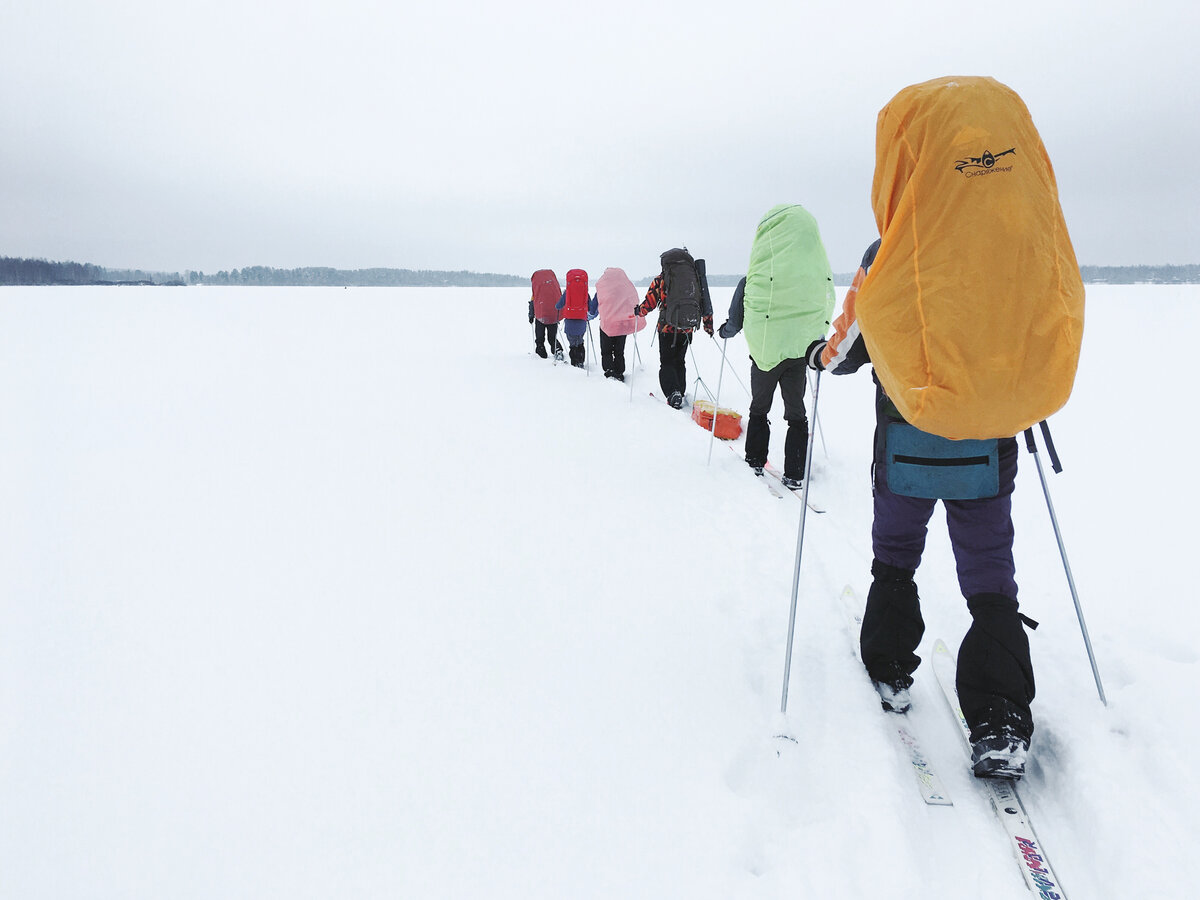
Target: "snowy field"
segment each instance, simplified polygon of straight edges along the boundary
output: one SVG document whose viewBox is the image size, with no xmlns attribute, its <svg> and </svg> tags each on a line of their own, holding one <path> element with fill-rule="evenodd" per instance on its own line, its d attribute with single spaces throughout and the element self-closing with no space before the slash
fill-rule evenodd
<svg viewBox="0 0 1200 900">
<path fill-rule="evenodd" d="M 1028 898 L 1015 861 L 966 768 L 965 752 L 926 664 L 916 674 L 914 719 L 956 805 L 925 807 L 852 650 L 836 597 L 848 581 L 865 596 L 869 580 L 871 377 L 822 378 L 812 495 L 829 513 L 808 516 L 788 716 L 778 713 L 799 503 L 770 496 L 739 458 L 688 419 L 655 399 L 657 355 L 644 331 L 632 387 L 533 357 L 524 289 L 2 288 L 0 306 L 0 896 L 7 900 L 306 898 Z M 1183 898 L 1200 882 L 1197 600 L 1189 569 L 1196 526 L 1194 356 L 1200 328 L 1200 286 L 1090 286 L 1081 372 L 1070 404 L 1050 422 L 1066 471 L 1047 475 L 1110 703 L 1099 703 L 1033 460 L 1022 449 L 1015 507 L 1021 608 L 1042 625 L 1031 637 L 1039 689 L 1032 763 L 1022 791 L 1040 836 L 1071 898 Z M 954 649 L 970 624 L 939 514 L 918 577 L 928 627 L 922 657 L 940 636 Z M 748 359 L 742 337 L 731 340 L 721 402 L 747 411 Z M 702 337 L 688 365 L 715 392 L 721 373 L 719 344 Z M 781 463 L 784 428 L 777 399 L 772 455 Z"/>
</svg>

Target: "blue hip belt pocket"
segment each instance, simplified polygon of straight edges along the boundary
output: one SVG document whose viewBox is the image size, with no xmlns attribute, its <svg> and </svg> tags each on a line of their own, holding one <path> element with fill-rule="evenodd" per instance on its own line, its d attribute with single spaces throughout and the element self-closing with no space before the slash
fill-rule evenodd
<svg viewBox="0 0 1200 900">
<path fill-rule="evenodd" d="M 998 440 L 952 440 L 927 433 L 909 424 L 892 422 L 887 425 L 885 458 L 887 486 L 894 494 L 916 498 L 966 500 L 993 498 L 999 494 Z"/>
</svg>

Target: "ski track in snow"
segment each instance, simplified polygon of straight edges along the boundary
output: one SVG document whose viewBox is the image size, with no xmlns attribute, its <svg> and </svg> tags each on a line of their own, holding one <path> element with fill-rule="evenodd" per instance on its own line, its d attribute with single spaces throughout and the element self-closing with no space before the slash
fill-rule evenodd
<svg viewBox="0 0 1200 900">
<path fill-rule="evenodd" d="M 870 565 L 871 376 L 822 377 L 812 491 L 827 515 L 808 516 L 788 714 L 778 713 L 799 504 L 773 499 L 735 454 L 716 447 L 688 417 L 655 401 L 657 350 L 644 330 L 632 387 L 532 356 L 524 289 L 96 288 L 0 289 L 0 398 L 5 435 L 0 485 L 0 796 L 4 797 L 0 898 L 448 897 L 1029 897 L 925 665 L 917 672 L 912 720 L 955 806 L 925 807 L 849 645 L 837 595 L 848 581 L 865 597 Z M 1083 355 L 1072 401 L 1050 422 L 1066 472 L 1047 475 L 1110 704 L 1099 704 L 1033 461 L 1022 448 L 1014 508 L 1021 609 L 1043 624 L 1031 637 L 1039 691 L 1030 771 L 1021 792 L 1070 897 L 1182 898 L 1200 878 L 1197 838 L 1195 603 L 1183 574 L 1197 491 L 1187 476 L 1192 427 L 1183 396 L 1200 321 L 1200 286 L 1090 286 Z M 939 512 L 918 577 L 927 627 L 922 657 L 940 636 L 955 650 L 969 623 Z M 1131 318 L 1151 314 L 1171 324 L 1152 372 L 1124 365 Z M 716 390 L 721 346 L 699 335 L 687 367 Z M 727 369 L 720 402 L 746 413 L 747 394 Z M 728 342 L 729 364 L 749 384 L 742 337 Z M 781 462 L 785 423 L 777 397 L 771 455 Z M 719 322 L 732 290 L 714 291 Z"/>
</svg>

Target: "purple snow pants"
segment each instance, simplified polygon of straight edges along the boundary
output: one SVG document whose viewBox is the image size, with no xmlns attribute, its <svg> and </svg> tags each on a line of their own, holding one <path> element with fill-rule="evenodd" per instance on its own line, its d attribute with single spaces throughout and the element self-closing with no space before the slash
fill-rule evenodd
<svg viewBox="0 0 1200 900">
<path fill-rule="evenodd" d="M 914 570 L 918 568 L 925 545 L 928 523 L 938 502 L 945 505 L 948 531 L 956 561 L 958 577 L 963 596 L 969 598 L 980 593 L 997 593 L 1014 599 L 1017 594 L 1012 548 L 1014 533 L 1011 517 L 1011 499 L 1017 466 L 1017 441 L 1012 438 L 999 441 L 999 495 L 983 500 L 938 500 L 898 496 L 887 488 L 886 468 L 882 460 L 876 461 L 872 539 L 875 558 L 896 568 Z"/>
<path fill-rule="evenodd" d="M 999 441 L 999 495 L 984 500 L 937 500 L 899 496 L 887 488 L 885 463 L 877 459 L 872 537 L 875 560 L 890 568 L 895 584 L 882 583 L 877 571 L 864 615 L 862 653 L 869 670 L 892 659 L 910 674 L 920 662 L 914 652 L 924 631 L 916 585 L 906 577 L 919 567 L 927 533 L 927 524 L 938 502 L 944 503 L 960 588 L 974 620 L 958 651 L 957 687 L 960 706 L 976 740 L 1003 725 L 1010 725 L 1027 738 L 1034 732 L 1030 706 L 1035 690 L 1030 650 L 1016 599 L 1011 502 L 1017 464 L 1017 441 L 1012 438 Z"/>
</svg>

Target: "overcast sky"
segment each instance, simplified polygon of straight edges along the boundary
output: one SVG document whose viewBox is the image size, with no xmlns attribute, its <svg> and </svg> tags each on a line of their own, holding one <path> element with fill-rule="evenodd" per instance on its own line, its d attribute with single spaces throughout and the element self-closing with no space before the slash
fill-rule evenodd
<svg viewBox="0 0 1200 900">
<path fill-rule="evenodd" d="M 1145 0 L 1135 3 L 1004 0 L 808 3 L 803 0 L 610 0 L 606 3 L 376 0 L 15 0 L 0 15 L 0 254 L 169 271 L 234 269 L 250 265 L 455 269 L 524 274 L 541 267 L 624 268 L 636 277 L 656 271 L 659 251 L 684 243 L 716 273 L 744 272 L 755 224 L 776 202 L 800 202 L 817 217 L 835 271 L 851 271 L 876 233 L 870 205 L 876 114 L 905 85 L 944 75 L 991 75 L 1015 89 L 1029 106 L 1056 169 L 1064 211 L 1081 264 L 1200 263 L 1200 64 L 1197 0 Z"/>
</svg>

